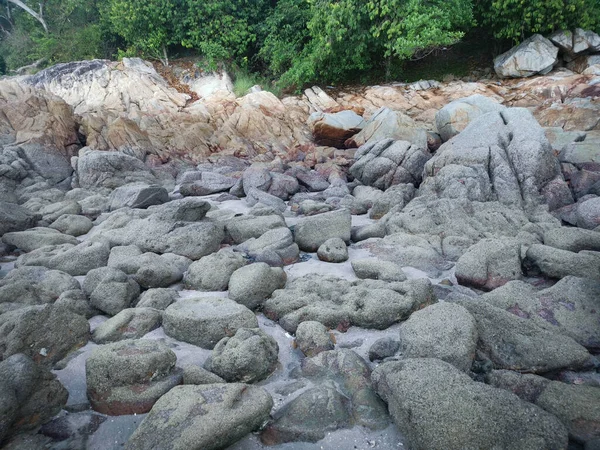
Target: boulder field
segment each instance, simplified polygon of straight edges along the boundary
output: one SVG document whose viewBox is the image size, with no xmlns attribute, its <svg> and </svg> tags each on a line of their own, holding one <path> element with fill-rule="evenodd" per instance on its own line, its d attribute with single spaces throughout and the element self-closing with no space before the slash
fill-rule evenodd
<svg viewBox="0 0 600 450">
<path fill-rule="evenodd" d="M 280 99 L 260 89 L 236 99 L 225 74 L 210 77 L 210 90 L 200 72 L 184 74 L 199 101 L 175 90 L 145 60 L 86 61 L 53 66 L 33 76 L 0 79 L 0 445 L 8 449 L 171 450 L 328 449 L 600 449 L 600 140 L 600 65 L 556 67 L 558 59 L 574 61 L 597 53 L 595 36 L 576 30 L 572 39 L 554 34 L 548 43 L 537 37 L 522 45 L 530 55 L 539 47 L 543 75 L 514 79 L 486 79 L 373 86 L 358 92 L 309 89 L 299 96 Z M 507 71 L 523 66 L 518 48 L 503 58 Z"/>
</svg>

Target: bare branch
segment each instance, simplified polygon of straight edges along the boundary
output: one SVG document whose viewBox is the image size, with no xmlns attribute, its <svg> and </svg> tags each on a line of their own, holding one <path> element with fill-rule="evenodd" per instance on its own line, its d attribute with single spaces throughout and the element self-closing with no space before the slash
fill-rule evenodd
<svg viewBox="0 0 600 450">
<path fill-rule="evenodd" d="M 37 13 L 23 2 L 20 0 L 6 0 L 9 2 L 19 7 L 25 11 L 37 20 L 43 27 L 47 34 L 49 32 L 48 28 L 42 14 L 43 10 L 42 4 L 40 4 L 40 14 Z"/>
</svg>

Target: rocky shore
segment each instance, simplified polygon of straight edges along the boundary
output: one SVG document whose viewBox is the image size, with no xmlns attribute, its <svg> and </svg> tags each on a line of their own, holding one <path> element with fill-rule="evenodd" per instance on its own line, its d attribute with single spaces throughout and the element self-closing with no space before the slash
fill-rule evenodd
<svg viewBox="0 0 600 450">
<path fill-rule="evenodd" d="M 523 46 L 529 59 L 532 45 L 543 46 L 536 71 L 516 51 L 496 61 L 496 72 L 516 77 L 389 84 L 345 91 L 313 87 L 300 96 L 281 99 L 258 88 L 236 99 L 227 76 L 180 68 L 173 71 L 200 100 L 174 89 L 145 60 L 87 61 L 54 66 L 33 76 L 0 79 L 0 441 L 6 449 L 369 449 L 600 449 L 600 112 L 600 66 L 594 64 L 600 37 L 574 32 L 570 47 L 566 37 L 536 38 Z"/>
</svg>

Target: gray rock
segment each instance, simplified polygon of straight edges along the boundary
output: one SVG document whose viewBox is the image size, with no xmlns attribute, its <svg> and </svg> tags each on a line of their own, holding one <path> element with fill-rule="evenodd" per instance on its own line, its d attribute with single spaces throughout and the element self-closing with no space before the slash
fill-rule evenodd
<svg viewBox="0 0 600 450">
<path fill-rule="evenodd" d="M 34 429 L 58 414 L 67 401 L 68 392 L 48 369 L 35 364 L 33 360 L 27 356 L 19 353 L 11 356 L 0 362 L 0 378 L 2 382 L 0 386 L 0 434 L 0 441 L 4 440 L 7 436 L 21 432 Z"/>
<path fill-rule="evenodd" d="M 185 257 L 171 253 L 167 253 L 160 255 L 150 252 L 143 253 L 137 246 L 118 246 L 112 248 L 107 266 L 121 270 L 127 274 L 143 288 L 150 288 L 167 287 L 181 280 L 185 272 L 193 261 Z"/>
<path fill-rule="evenodd" d="M 22 231 L 5 233 L 2 237 L 2 242 L 13 247 L 15 247 L 25 252 L 29 252 L 45 246 L 67 244 L 77 245 L 80 242 L 73 236 L 64 234 L 56 230 L 49 228 L 37 227 Z"/>
<path fill-rule="evenodd" d="M 377 200 L 383 196 L 384 191 L 371 186 L 358 185 L 353 189 L 352 194 L 357 200 L 366 204 L 370 208 L 374 205 Z"/>
<path fill-rule="evenodd" d="M 17 353 L 24 353 L 39 365 L 50 366 L 64 358 L 68 353 L 86 344 L 89 338 L 89 324 L 85 318 L 66 309 L 50 305 L 41 305 L 37 306 L 29 306 L 5 313 L 0 315 L 0 356 L 3 360 Z"/>
<path fill-rule="evenodd" d="M 373 343 L 369 349 L 369 361 L 376 361 L 383 360 L 386 358 L 394 356 L 400 348 L 400 341 L 392 337 L 384 337 L 377 340 Z"/>
<path fill-rule="evenodd" d="M 577 205 L 576 214 L 577 227 L 588 229 L 594 229 L 600 225 L 600 196 L 583 201 Z"/>
<path fill-rule="evenodd" d="M 39 217 L 35 213 L 24 207 L 16 204 L 4 201 L 0 201 L 0 236 L 8 232 L 17 231 L 21 231 L 33 227 Z"/>
<path fill-rule="evenodd" d="M 184 285 L 189 288 L 198 290 L 213 291 L 224 291 L 228 289 L 229 281 L 232 274 L 238 269 L 244 266 L 246 261 L 241 254 L 233 252 L 231 249 L 224 248 L 213 254 L 204 257 L 190 265 L 184 277 Z"/>
<path fill-rule="evenodd" d="M 62 233 L 73 236 L 80 236 L 89 232 L 93 226 L 92 221 L 87 217 L 81 215 L 67 214 L 63 214 L 48 226 L 51 228 L 59 231 Z"/>
<path fill-rule="evenodd" d="M 284 287 L 287 279 L 286 273 L 280 267 L 271 267 L 265 263 L 259 262 L 242 267 L 234 271 L 229 280 L 229 290 L 228 294 L 229 298 L 251 309 L 259 307 L 276 289 L 280 289 Z"/>
<path fill-rule="evenodd" d="M 339 238 L 348 243 L 351 236 L 351 216 L 349 211 L 345 210 L 339 211 L 334 211 L 310 217 L 306 217 L 297 223 L 294 230 L 295 240 L 301 250 L 311 252 L 317 251 L 319 247 L 330 238 Z"/>
<path fill-rule="evenodd" d="M 182 182 L 179 191 L 183 196 L 203 196 L 226 191 L 232 188 L 236 183 L 238 179 L 228 176 L 227 176 L 212 172 L 201 172 L 201 178 L 192 182 Z"/>
<path fill-rule="evenodd" d="M 265 192 L 268 190 L 271 184 L 271 176 L 269 170 L 259 164 L 254 164 L 245 170 L 242 177 L 243 188 L 245 195 L 248 195 L 251 189 L 256 189 Z"/>
<path fill-rule="evenodd" d="M 192 365 L 183 366 L 183 384 L 198 385 L 217 383 L 226 383 L 223 379 L 217 375 L 207 370 L 200 366 Z"/>
<path fill-rule="evenodd" d="M 284 174 L 274 172 L 271 173 L 272 181 L 270 186 L 267 192 L 270 194 L 283 200 L 287 200 L 293 195 L 297 193 L 299 189 L 299 185 L 298 181 L 295 177 Z"/>
<path fill-rule="evenodd" d="M 561 227 L 545 230 L 543 238 L 544 245 L 577 253 L 583 250 L 600 251 L 600 233 L 595 231 L 569 227 Z"/>
<path fill-rule="evenodd" d="M 521 266 L 521 243 L 513 239 L 483 239 L 468 249 L 458 260 L 455 267 L 456 278 L 460 284 L 490 291 L 512 280 L 517 280 L 522 277 Z"/>
<path fill-rule="evenodd" d="M 348 250 L 345 242 L 340 238 L 331 238 L 321 244 L 317 250 L 317 254 L 318 258 L 322 261 L 333 263 L 340 263 L 348 260 Z"/>
<path fill-rule="evenodd" d="M 0 303 L 16 303 L 22 305 L 33 305 L 47 303 L 52 303 L 57 300 L 64 291 L 79 289 L 79 282 L 71 276 L 63 272 L 52 270 L 42 267 L 22 267 L 10 271 L 4 278 L 0 279 Z"/>
<path fill-rule="evenodd" d="M 202 220 L 211 207 L 211 204 L 201 199 L 189 198 L 185 198 L 183 199 L 171 201 L 162 205 L 149 207 L 148 211 L 151 212 L 156 220 L 161 220 L 171 222 L 197 222 Z"/>
<path fill-rule="evenodd" d="M 470 371 L 475 352 L 478 338 L 477 325 L 475 320 L 465 308 L 455 304 L 440 302 L 413 313 L 400 327 L 400 351 L 405 358 L 435 358 L 445 361 L 465 372 Z"/>
<path fill-rule="evenodd" d="M 364 145 L 358 149 L 355 155 L 355 163 L 350 169 L 350 173 L 363 184 L 384 190 L 396 184 L 417 184 L 421 182 L 423 169 L 426 163 L 431 157 L 426 145 L 417 145 L 405 140 L 395 140 L 387 138 L 379 141 L 374 141 Z"/>
<path fill-rule="evenodd" d="M 600 349 L 600 330 L 597 324 L 597 309 L 600 296 L 600 285 L 598 281 L 567 276 L 550 288 L 538 290 L 523 282 L 513 281 L 481 297 L 491 305 L 501 308 L 521 318 L 530 320 L 540 326 L 546 328 L 549 332 L 563 334 L 569 336 L 585 347 L 593 351 Z"/>
<path fill-rule="evenodd" d="M 584 444 L 598 438 L 600 434 L 600 388 L 596 387 L 579 385 L 572 385 L 550 380 L 534 375 L 523 375 L 508 371 L 492 371 L 485 379 L 491 385 L 512 392 L 524 400 L 533 403 L 551 414 L 555 415 L 568 429 L 570 439 L 579 443 Z"/>
<path fill-rule="evenodd" d="M 360 131 L 366 123 L 362 117 L 351 110 L 345 110 L 334 113 L 324 113 L 320 111 L 315 112 L 310 115 L 307 122 L 312 131 L 314 142 L 318 145 L 339 148 L 345 148 L 344 144 L 346 140 Z"/>
<path fill-rule="evenodd" d="M 136 306 L 139 307 L 145 307 L 157 309 L 163 311 L 180 297 L 176 290 L 167 288 L 153 288 L 155 289 L 150 289 L 142 293 Z"/>
<path fill-rule="evenodd" d="M 286 226 L 284 219 L 278 215 L 269 215 L 265 216 L 256 216 L 258 217 L 248 216 L 236 217 L 226 223 L 225 228 L 227 232 L 235 243 L 239 244 L 253 238 L 258 238 L 268 231 L 277 228 L 285 228 Z"/>
<path fill-rule="evenodd" d="M 529 403 L 523 401 L 514 394 L 473 381 L 470 377 L 450 364 L 436 359 L 419 358 L 385 363 L 377 367 L 372 374 L 373 385 L 378 394 L 387 402 L 390 414 L 411 448 L 436 448 L 452 450 L 471 448 L 552 449 L 566 449 L 568 438 L 566 429 L 556 417 Z"/>
<path fill-rule="evenodd" d="M 380 280 L 390 282 L 399 282 L 407 280 L 406 276 L 399 265 L 389 261 L 384 261 L 374 258 L 368 258 L 366 259 L 362 259 L 352 260 L 351 263 L 353 269 L 357 277 L 361 279 L 369 279 Z"/>
<path fill-rule="evenodd" d="M 288 174 L 292 174 L 298 179 L 299 183 L 307 188 L 309 192 L 319 192 L 323 191 L 329 187 L 330 183 L 317 172 L 313 170 L 309 170 L 305 168 L 299 166 L 294 168 L 287 171 Z"/>
<path fill-rule="evenodd" d="M 77 215 L 82 213 L 82 209 L 80 205 L 76 201 L 72 200 L 67 200 L 59 202 L 50 204 L 43 207 L 38 211 L 42 216 L 43 220 L 48 224 L 53 222 L 61 216 L 65 214 L 72 214 Z"/>
<path fill-rule="evenodd" d="M 148 340 L 125 340 L 118 342 L 99 346 L 93 349 L 86 362 L 86 373 L 87 395 L 94 410 L 106 415 L 142 414 L 149 411 L 157 400 L 175 386 L 182 383 L 182 374 L 180 370 L 175 369 L 176 355 L 164 343 Z"/>
<path fill-rule="evenodd" d="M 281 227 L 269 230 L 257 238 L 251 238 L 234 248 L 244 253 L 251 259 L 257 262 L 264 262 L 272 266 L 279 267 L 286 265 L 295 263 L 299 257 L 299 246 L 294 242 L 294 238 L 290 229 Z"/>
<path fill-rule="evenodd" d="M 535 373 L 543 373 L 565 368 L 581 368 L 588 363 L 590 355 L 585 348 L 567 336 L 546 330 L 527 320 L 516 316 L 504 310 L 490 305 L 481 300 L 469 299 L 463 299 L 457 303 L 466 308 L 476 320 L 479 339 L 478 347 L 493 363 L 496 368 L 530 372 Z"/>
<path fill-rule="evenodd" d="M 517 46 L 502 54 L 494 59 L 494 69 L 497 75 L 501 78 L 512 77 L 512 78 L 527 77 L 537 74 L 545 74 L 549 72 L 557 62 L 558 48 L 553 45 L 549 40 L 538 34 L 535 34 Z"/>
<path fill-rule="evenodd" d="M 83 291 L 79 289 L 67 290 L 62 292 L 54 304 L 55 306 L 65 308 L 88 319 L 94 316 L 101 314 L 102 312 L 90 305 L 87 297 Z"/>
<path fill-rule="evenodd" d="M 476 118 L 486 113 L 506 109 L 494 99 L 478 94 L 471 96 L 455 100 L 441 108 L 436 114 L 435 119 L 436 128 L 441 138 L 444 142 L 456 135 L 466 128 L 468 124 Z"/>
<path fill-rule="evenodd" d="M 594 32 L 590 30 L 584 30 L 580 28 L 576 28 L 573 34 L 573 46 L 572 51 L 577 54 L 585 51 L 596 52 L 600 52 L 600 36 Z"/>
<path fill-rule="evenodd" d="M 404 320 L 414 311 L 434 301 L 431 285 L 428 280 L 412 280 L 401 283 L 389 283 L 372 280 L 361 280 L 350 282 L 336 278 L 317 275 L 309 275 L 290 281 L 285 289 L 275 291 L 272 297 L 262 305 L 266 316 L 278 322 L 287 332 L 294 333 L 301 322 L 312 320 L 317 321 L 329 328 L 344 330 L 353 325 L 369 328 L 384 329 L 399 321 Z"/>
<path fill-rule="evenodd" d="M 225 337 L 218 342 L 204 367 L 229 382 L 255 383 L 268 377 L 277 367 L 279 347 L 276 340 L 258 328 L 239 328 L 232 337 Z"/>
<path fill-rule="evenodd" d="M 143 337 L 144 335 L 160 326 L 162 318 L 161 312 L 155 308 L 139 307 L 125 309 L 106 321 L 97 326 L 92 333 L 92 340 L 98 344 L 103 344 L 128 339 L 135 339 Z"/>
<path fill-rule="evenodd" d="M 400 210 L 413 199 L 416 191 L 414 185 L 410 184 L 401 184 L 392 186 L 385 191 L 374 203 L 369 214 L 370 218 L 375 219 L 379 219 L 389 212 L 392 208 L 396 208 Z"/>
<path fill-rule="evenodd" d="M 140 287 L 136 282 L 128 277 L 123 271 L 117 269 L 106 267 L 91 270 L 87 275 L 83 283 L 83 290 L 89 298 L 91 305 L 101 311 L 112 316 L 116 315 L 123 310 L 130 307 L 139 296 L 140 292 Z"/>
<path fill-rule="evenodd" d="M 328 212 L 334 209 L 333 206 L 324 202 L 320 202 L 308 199 L 301 202 L 300 203 L 296 214 L 302 215 L 311 216 Z"/>
<path fill-rule="evenodd" d="M 42 247 L 21 256 L 17 260 L 14 267 L 31 266 L 43 266 L 48 268 L 62 271 L 74 276 L 86 275 L 90 271 L 94 269 L 106 266 L 110 252 L 110 248 L 106 242 L 93 242 L 87 241 L 76 245 L 66 244 Z"/>
<path fill-rule="evenodd" d="M 258 322 L 255 315 L 248 308 L 229 299 L 210 297 L 200 297 L 180 300 L 167 308 L 163 315 L 163 327 L 166 334 L 176 339 L 211 350 L 223 338 L 231 335 L 241 328 L 258 328 Z"/>
<path fill-rule="evenodd" d="M 153 205 L 159 205 L 169 201 L 169 196 L 167 191 L 164 187 L 157 185 L 127 185 L 116 188 L 111 194 L 109 198 L 111 211 L 124 207 L 137 208 L 146 208 Z"/>
<path fill-rule="evenodd" d="M 527 250 L 526 257 L 523 263 L 528 273 L 534 274 L 539 273 L 552 278 L 562 278 L 570 275 L 583 278 L 588 278 L 596 280 L 600 280 L 600 253 L 596 252 L 582 251 L 578 253 L 558 249 L 543 245 L 538 244 L 530 246 Z"/>
<path fill-rule="evenodd" d="M 299 324 L 296 330 L 296 338 L 295 342 L 297 347 L 308 357 L 312 357 L 324 351 L 333 350 L 335 346 L 331 335 L 326 327 L 320 323 L 315 321 L 304 321 Z"/>
<path fill-rule="evenodd" d="M 130 183 L 139 182 L 150 184 L 155 184 L 157 180 L 147 167 L 138 159 L 120 152 L 94 151 L 86 151 L 80 150 L 76 165 L 77 180 L 80 187 L 85 189 L 92 188 L 104 187 L 113 189 L 120 186 Z"/>
<path fill-rule="evenodd" d="M 270 207 L 282 213 L 286 210 L 287 206 L 283 200 L 278 197 L 254 188 L 251 188 L 247 193 L 246 201 L 251 207 L 259 203 Z"/>
<path fill-rule="evenodd" d="M 167 450 L 214 450 L 224 448 L 240 439 L 249 433 L 261 427 L 268 418 L 273 404 L 272 398 L 263 388 L 236 383 L 231 384 L 215 384 L 178 386 L 166 394 L 157 402 L 126 444 L 125 450 L 144 450 L 155 447 Z"/>
</svg>

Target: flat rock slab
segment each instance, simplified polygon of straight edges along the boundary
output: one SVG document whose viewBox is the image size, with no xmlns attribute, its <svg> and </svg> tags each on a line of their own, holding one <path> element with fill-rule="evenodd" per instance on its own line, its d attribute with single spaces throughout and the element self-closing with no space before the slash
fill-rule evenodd
<svg viewBox="0 0 600 450">
<path fill-rule="evenodd" d="M 176 339 L 209 349 L 213 349 L 222 338 L 234 335 L 239 328 L 258 328 L 258 321 L 253 312 L 246 307 L 229 299 L 210 297 L 200 297 L 181 300 L 171 305 L 164 311 L 163 320 L 163 326 L 166 334 Z"/>
<path fill-rule="evenodd" d="M 263 388 L 236 383 L 234 384 L 215 384 L 178 386 L 162 397 L 155 405 L 125 446 L 125 450 L 146 450 L 152 448 L 167 450 L 214 450 L 224 448 L 260 427 L 268 419 L 273 403 L 272 398 Z"/>
<path fill-rule="evenodd" d="M 77 245 L 80 242 L 74 237 L 60 232 L 51 228 L 37 227 L 22 231 L 6 233 L 2 237 L 2 242 L 6 244 L 17 248 L 25 252 L 29 252 L 41 247 L 50 245 L 71 244 Z"/>
</svg>

